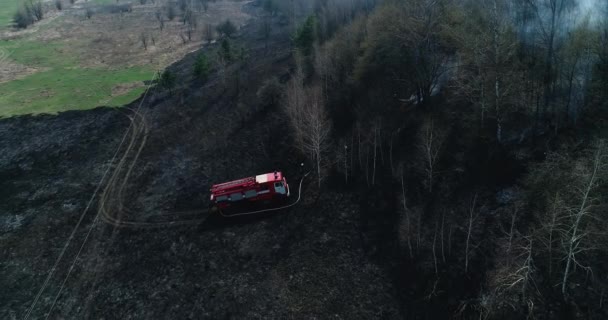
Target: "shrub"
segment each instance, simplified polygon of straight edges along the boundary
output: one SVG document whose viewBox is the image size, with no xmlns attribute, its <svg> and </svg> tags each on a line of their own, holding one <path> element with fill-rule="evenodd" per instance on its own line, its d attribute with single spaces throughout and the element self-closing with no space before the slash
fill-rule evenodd
<svg viewBox="0 0 608 320">
<path fill-rule="evenodd" d="M 294 42 L 297 48 L 301 50 L 302 54 L 308 56 L 312 52 L 313 44 L 315 40 L 316 26 L 317 24 L 315 16 L 309 16 L 305 22 L 297 31 L 294 37 Z"/>
<path fill-rule="evenodd" d="M 222 59 L 227 63 L 231 62 L 233 58 L 233 54 L 232 49 L 230 42 L 226 39 L 222 39 L 221 45 L 220 49 L 218 53 L 221 59 Z"/>
<path fill-rule="evenodd" d="M 175 87 L 176 81 L 176 77 L 174 74 L 167 70 L 165 70 L 165 71 L 161 73 L 159 72 L 158 82 L 160 86 L 168 90 L 170 90 L 169 91 L 171 95 L 174 87 Z"/>
<path fill-rule="evenodd" d="M 166 9 L 167 17 L 169 20 L 173 20 L 175 18 L 176 14 L 175 8 L 174 8 L 172 4 L 169 4 Z"/>
<path fill-rule="evenodd" d="M 31 1 L 27 3 L 26 2 L 26 6 L 37 21 L 41 21 L 43 19 L 44 15 L 44 9 L 41 1 L 40 1 L 35 2 Z"/>
<path fill-rule="evenodd" d="M 227 20 L 217 26 L 216 29 L 219 34 L 224 35 L 228 37 L 232 37 L 233 34 L 237 32 L 236 26 L 229 20 Z"/>
<path fill-rule="evenodd" d="M 55 6 L 57 9 L 57 10 L 61 11 L 63 9 L 63 5 L 61 0 L 55 0 Z"/>
<path fill-rule="evenodd" d="M 34 19 L 32 15 L 29 13 L 27 9 L 23 8 L 21 8 L 14 14 L 13 18 L 13 22 L 15 26 L 15 27 L 23 29 L 34 23 Z"/>
<path fill-rule="evenodd" d="M 210 72 L 210 65 L 207 56 L 204 54 L 200 54 L 197 58 L 194 65 L 194 75 L 199 79 L 204 82 L 207 80 Z"/>
<path fill-rule="evenodd" d="M 262 86 L 257 92 L 256 94 L 262 106 L 276 106 L 280 100 L 282 95 L 283 89 L 280 83 L 276 77 L 266 80 Z"/>
</svg>

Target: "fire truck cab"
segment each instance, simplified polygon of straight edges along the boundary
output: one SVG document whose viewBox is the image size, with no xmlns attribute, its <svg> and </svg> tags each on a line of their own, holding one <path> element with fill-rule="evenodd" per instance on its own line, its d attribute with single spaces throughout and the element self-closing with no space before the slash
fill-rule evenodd
<svg viewBox="0 0 608 320">
<path fill-rule="evenodd" d="M 289 197 L 290 193 L 289 187 L 283 174 L 276 170 L 275 172 L 263 174 L 252 177 L 245 178 L 218 184 L 212 186 L 210 199 L 213 205 L 221 209 L 229 207 L 238 204 L 260 202 L 270 202 L 275 201 Z"/>
</svg>

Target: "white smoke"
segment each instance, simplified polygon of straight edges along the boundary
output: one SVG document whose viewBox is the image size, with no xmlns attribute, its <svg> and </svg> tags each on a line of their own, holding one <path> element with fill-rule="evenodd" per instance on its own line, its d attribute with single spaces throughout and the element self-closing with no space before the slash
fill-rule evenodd
<svg viewBox="0 0 608 320">
<path fill-rule="evenodd" d="M 597 23 L 606 18 L 608 7 L 608 0 L 578 0 L 578 10 L 581 17 L 588 17 L 593 24 Z"/>
</svg>

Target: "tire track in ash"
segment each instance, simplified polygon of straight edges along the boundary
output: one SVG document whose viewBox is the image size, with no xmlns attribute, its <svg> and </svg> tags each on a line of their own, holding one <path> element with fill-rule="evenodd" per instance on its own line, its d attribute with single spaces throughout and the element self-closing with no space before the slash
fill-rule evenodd
<svg viewBox="0 0 608 320">
<path fill-rule="evenodd" d="M 149 132 L 148 126 L 144 115 L 137 111 L 133 110 L 133 115 L 130 119 L 132 123 L 129 143 L 126 148 L 103 192 L 99 204 L 99 214 L 103 221 L 115 227 L 151 228 L 201 223 L 205 221 L 208 216 L 209 210 L 197 210 L 173 212 L 161 215 L 155 215 L 155 217 L 171 215 L 177 219 L 166 219 L 159 221 L 147 221 L 129 220 L 125 218 L 128 215 L 135 215 L 138 213 L 125 206 L 125 192 L 127 184 L 140 155 L 146 144 L 148 138 Z M 191 217 L 194 215 L 200 216 L 196 218 Z M 189 216 L 192 218 L 185 219 Z"/>
</svg>

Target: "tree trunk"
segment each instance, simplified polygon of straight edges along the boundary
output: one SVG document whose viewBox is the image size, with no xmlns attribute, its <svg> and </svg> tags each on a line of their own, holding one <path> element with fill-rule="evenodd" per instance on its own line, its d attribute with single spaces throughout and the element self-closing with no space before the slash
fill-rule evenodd
<svg viewBox="0 0 608 320">
<path fill-rule="evenodd" d="M 473 228 L 473 223 L 475 219 L 474 216 L 477 194 L 475 194 L 470 210 L 470 212 L 468 224 L 466 241 L 465 252 L 465 273 L 468 273 L 469 260 L 470 248 L 471 236 Z"/>
<path fill-rule="evenodd" d="M 407 231 L 407 235 L 406 235 L 408 247 L 409 251 L 410 259 L 413 259 L 413 253 L 410 234 L 411 234 L 411 220 L 407 207 L 407 202 L 405 193 L 404 182 L 403 173 L 401 176 L 402 198 L 403 205 L 404 209 L 404 213 L 406 217 L 406 222 L 408 226 Z"/>
<path fill-rule="evenodd" d="M 373 162 L 372 181 L 372 186 L 375 185 L 376 164 L 377 154 L 377 128 L 374 128 L 374 139 Z"/>
</svg>

